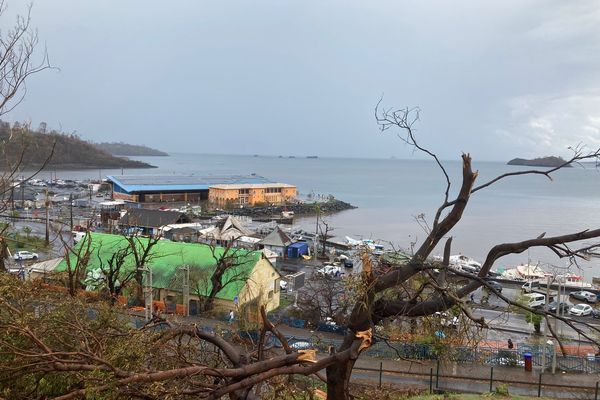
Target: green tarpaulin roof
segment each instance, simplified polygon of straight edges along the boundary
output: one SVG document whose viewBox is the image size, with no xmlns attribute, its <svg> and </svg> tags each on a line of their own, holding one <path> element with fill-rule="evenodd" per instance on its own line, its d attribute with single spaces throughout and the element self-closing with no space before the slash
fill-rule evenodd
<svg viewBox="0 0 600 400">
<path fill-rule="evenodd" d="M 190 266 L 190 292 L 195 294 L 195 288 L 194 276 L 202 272 L 207 272 L 202 275 L 210 277 L 210 273 L 214 270 L 216 263 L 209 246 L 201 244 L 174 242 L 166 240 L 161 240 L 152 247 L 150 260 L 145 264 L 152 269 L 152 282 L 154 288 L 166 288 L 174 290 L 181 290 L 181 274 L 177 268 L 186 265 Z M 92 271 L 100 268 L 100 259 L 106 266 L 106 261 L 117 251 L 130 245 L 124 236 L 96 233 L 91 233 L 91 240 L 92 254 L 87 269 Z M 224 275 L 224 282 L 228 281 L 233 276 L 243 275 L 249 277 L 256 263 L 261 259 L 262 255 L 261 251 L 251 251 L 240 249 L 235 249 L 236 255 L 240 260 L 241 264 L 227 270 Z M 216 295 L 218 299 L 232 300 L 238 295 L 247 282 L 238 280 L 229 284 Z M 129 271 L 135 268 L 134 255 L 129 255 L 125 262 L 125 266 Z M 135 239 L 138 243 L 138 249 L 142 249 L 147 245 L 149 238 L 137 237 Z M 207 295 L 211 288 L 210 279 L 204 279 L 202 287 Z M 64 259 L 55 270 L 59 272 L 66 270 L 67 264 Z M 222 256 L 225 249 L 218 246 L 215 250 L 217 257 Z M 75 246 L 75 253 L 79 247 L 84 245 L 85 240 L 83 239 Z"/>
</svg>

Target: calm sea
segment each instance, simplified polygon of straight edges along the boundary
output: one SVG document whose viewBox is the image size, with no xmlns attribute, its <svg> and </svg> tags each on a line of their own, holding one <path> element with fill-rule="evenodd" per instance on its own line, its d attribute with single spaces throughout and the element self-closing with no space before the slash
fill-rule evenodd
<svg viewBox="0 0 600 400">
<path fill-rule="evenodd" d="M 433 162 L 422 160 L 321 158 L 316 159 L 190 154 L 174 154 L 169 157 L 140 157 L 136 159 L 158 166 L 157 170 L 126 170 L 125 174 L 258 174 L 273 180 L 297 185 L 300 194 L 331 194 L 340 199 L 355 204 L 358 208 L 327 217 L 337 237 L 371 238 L 387 241 L 398 247 L 409 248 L 411 242 L 420 243 L 426 234 L 414 217 L 422 213 L 429 222 L 442 200 L 445 182 L 440 171 Z M 497 243 L 519 241 L 536 237 L 545 231 L 547 236 L 600 227 L 600 172 L 593 167 L 585 168 L 569 168 L 559 171 L 551 181 L 542 176 L 513 177 L 499 182 L 489 188 L 474 194 L 462 220 L 453 232 L 453 253 L 462 253 L 482 261 L 490 248 Z M 562 268 L 566 265 L 564 260 L 559 260 L 547 249 L 533 249 L 529 252 L 504 258 L 497 262 L 496 267 L 502 268 L 527 261 L 549 263 Z M 498 162 L 480 162 L 473 160 L 473 168 L 479 171 L 478 184 L 487 181 L 500 174 L 521 169 Z M 121 170 L 88 170 L 84 171 L 58 171 L 59 178 L 96 178 L 110 174 L 120 174 Z M 454 182 L 452 187 L 455 194 L 460 185 L 461 163 L 457 160 L 444 163 Z M 583 263 L 582 273 L 589 279 L 593 276 L 600 276 L 600 258 Z M 300 226 L 314 231 L 314 218 L 298 220 Z"/>
</svg>

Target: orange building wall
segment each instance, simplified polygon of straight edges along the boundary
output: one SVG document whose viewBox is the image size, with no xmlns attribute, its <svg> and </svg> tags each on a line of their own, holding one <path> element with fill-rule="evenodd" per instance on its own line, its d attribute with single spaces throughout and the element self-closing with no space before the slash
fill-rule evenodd
<svg viewBox="0 0 600 400">
<path fill-rule="evenodd" d="M 293 199 L 296 197 L 297 191 L 295 187 L 279 187 L 282 191 L 278 193 L 267 193 L 267 188 L 249 188 L 247 194 L 240 193 L 241 188 L 209 188 L 209 201 L 214 204 L 222 206 L 228 203 L 238 205 L 244 205 L 253 206 L 261 203 L 276 204 L 280 204 Z M 272 188 L 277 188 L 277 186 L 273 186 Z"/>
</svg>

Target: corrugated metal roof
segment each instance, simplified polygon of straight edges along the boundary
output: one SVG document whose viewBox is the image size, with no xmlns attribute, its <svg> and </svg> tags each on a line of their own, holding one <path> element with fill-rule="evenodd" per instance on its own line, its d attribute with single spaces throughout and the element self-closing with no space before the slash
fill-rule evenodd
<svg viewBox="0 0 600 400">
<path fill-rule="evenodd" d="M 208 175 L 204 176 L 200 175 L 110 175 L 106 178 L 128 192 L 167 191 L 200 190 L 207 190 L 211 186 L 222 184 L 257 184 L 272 183 L 267 178 L 257 175 Z"/>
</svg>

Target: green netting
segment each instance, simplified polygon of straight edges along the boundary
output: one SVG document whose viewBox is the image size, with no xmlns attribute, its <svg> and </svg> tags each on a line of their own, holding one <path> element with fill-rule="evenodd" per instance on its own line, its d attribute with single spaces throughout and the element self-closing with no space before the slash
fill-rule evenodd
<svg viewBox="0 0 600 400">
<path fill-rule="evenodd" d="M 205 282 L 200 286 L 205 296 L 209 292 L 212 286 L 206 277 L 210 277 L 216 266 L 216 261 L 209 246 L 201 244 L 174 242 L 166 240 L 161 240 L 152 247 L 150 259 L 146 264 L 152 271 L 153 287 L 176 290 L 181 287 L 178 278 L 178 268 L 186 265 L 190 267 L 191 284 L 193 285 L 194 277 L 203 276 Z M 101 262 L 105 262 L 118 250 L 130 245 L 124 236 L 96 233 L 91 233 L 91 245 L 92 253 L 87 268 L 89 272 L 100 268 Z M 254 267 L 261 258 L 261 252 L 236 249 L 235 256 L 240 264 L 227 270 L 224 275 L 223 282 L 227 282 L 234 276 L 242 276 L 249 277 Z M 217 298 L 228 300 L 232 300 L 239 295 L 240 291 L 246 283 L 245 280 L 236 280 L 225 287 L 217 294 Z M 135 237 L 136 245 L 140 252 L 146 247 L 149 239 L 142 237 Z M 129 255 L 126 260 L 124 266 L 132 271 L 135 267 L 135 259 L 133 255 Z M 64 259 L 55 270 L 59 272 L 66 270 L 67 264 Z M 217 257 L 222 257 L 225 249 L 218 247 L 214 250 Z M 86 245 L 83 238 L 75 247 L 74 251 Z M 71 254 L 73 264 L 76 256 Z"/>
</svg>

